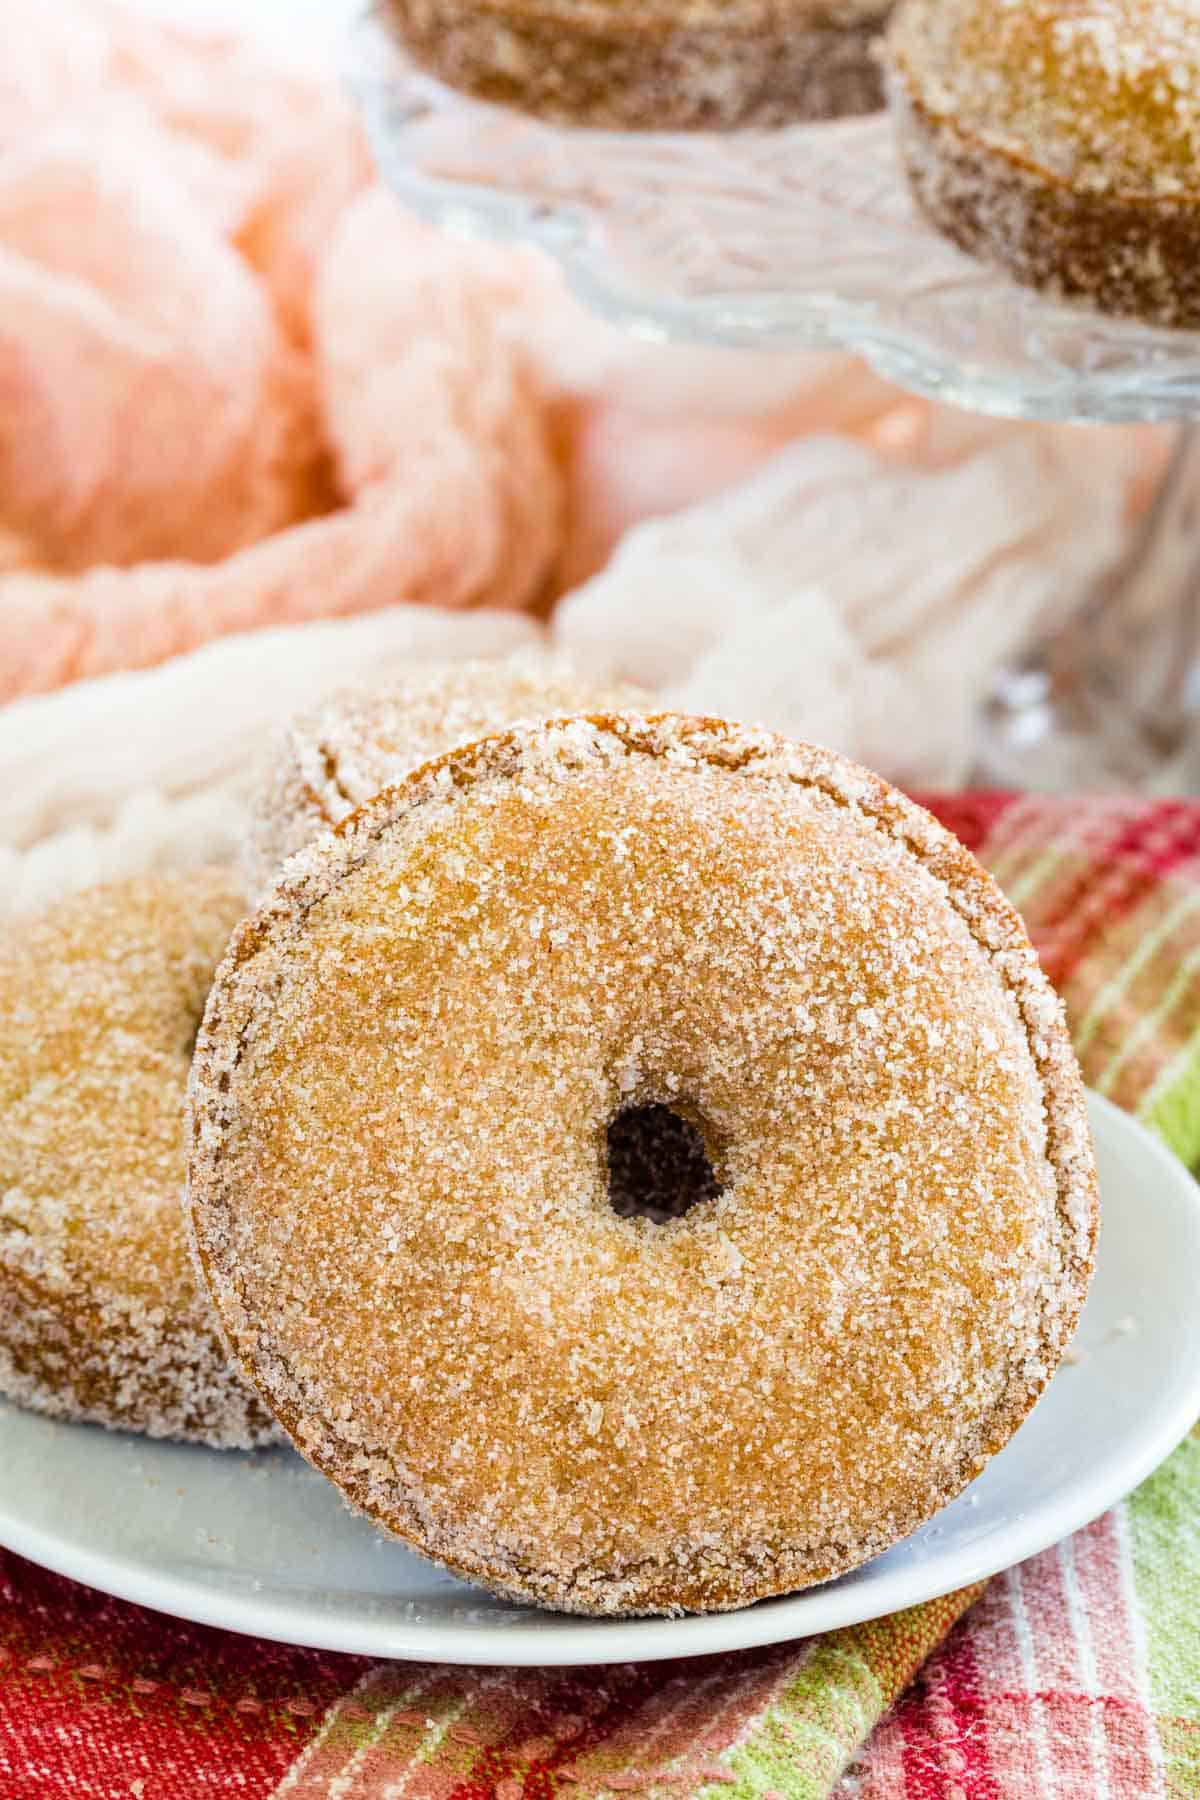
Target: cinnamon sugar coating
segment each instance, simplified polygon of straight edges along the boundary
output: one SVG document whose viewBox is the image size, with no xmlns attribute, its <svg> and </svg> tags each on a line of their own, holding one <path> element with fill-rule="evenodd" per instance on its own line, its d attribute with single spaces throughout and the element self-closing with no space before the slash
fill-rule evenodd
<svg viewBox="0 0 1200 1800">
<path fill-rule="evenodd" d="M 202 870 L 184 877 L 135 879 L 74 896 L 40 917 L 6 925 L 0 954 L 0 1391 L 44 1413 L 222 1446 L 249 1446 L 274 1436 L 269 1416 L 230 1366 L 192 1267 L 180 1209 L 185 1167 L 184 1108 L 189 1058 L 211 976 L 243 904 L 226 871 Z"/>
<path fill-rule="evenodd" d="M 232 1348 L 301 1451 L 359 1508 L 414 1548 L 497 1592 L 576 1613 L 623 1614 L 730 1608 L 831 1577 L 888 1547 L 961 1489 L 1015 1430 L 1049 1379 L 1075 1326 L 1091 1272 L 1098 1204 L 1082 1087 L 1060 1011 L 1013 909 L 957 840 L 886 784 L 834 754 L 717 720 L 612 716 L 520 728 L 447 755 L 376 799 L 289 863 L 273 896 L 239 928 L 213 987 L 193 1064 L 188 1208 L 198 1256 Z M 662 1222 L 619 1215 L 610 1203 L 603 1157 L 609 1123 L 628 1107 L 668 1106 L 701 1129 L 721 1192 Z"/>
<path fill-rule="evenodd" d="M 875 110 L 882 102 L 880 71 L 872 50 L 893 0 L 384 0 L 386 12 L 410 54 L 440 78 L 487 101 L 521 108 L 561 122 L 617 129 L 677 130 L 764 127 Z"/>
<path fill-rule="evenodd" d="M 253 800 L 247 840 L 240 861 L 248 892 L 257 894 L 273 883 L 284 860 L 380 792 L 439 754 L 522 720 L 642 704 L 647 696 L 628 684 L 584 680 L 563 658 L 526 652 L 509 657 L 423 663 L 383 688 L 345 690 L 288 725 L 265 759 Z"/>
<path fill-rule="evenodd" d="M 887 57 L 901 152 L 917 200 L 936 225 L 961 246 L 1004 267 L 1024 282 L 1068 298 L 1085 298 L 1106 311 L 1171 326 L 1200 326 L 1200 11 L 1192 0 L 901 0 L 888 31 Z"/>
</svg>

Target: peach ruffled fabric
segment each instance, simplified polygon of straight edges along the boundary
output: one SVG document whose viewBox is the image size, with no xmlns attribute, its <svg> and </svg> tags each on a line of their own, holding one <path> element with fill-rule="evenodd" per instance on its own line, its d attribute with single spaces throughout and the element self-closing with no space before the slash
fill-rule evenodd
<svg viewBox="0 0 1200 1800">
<path fill-rule="evenodd" d="M 153 663 L 229 631 L 427 600 L 443 606 L 526 607 L 541 594 L 560 541 L 560 485 L 550 410 L 534 355 L 504 318 L 544 276 L 521 259 L 452 245 L 406 219 L 386 195 L 370 186 L 359 134 L 333 91 L 262 67 L 242 44 L 186 37 L 104 5 L 0 3 L 0 529 L 0 693 L 7 698 L 123 666 Z"/>
</svg>

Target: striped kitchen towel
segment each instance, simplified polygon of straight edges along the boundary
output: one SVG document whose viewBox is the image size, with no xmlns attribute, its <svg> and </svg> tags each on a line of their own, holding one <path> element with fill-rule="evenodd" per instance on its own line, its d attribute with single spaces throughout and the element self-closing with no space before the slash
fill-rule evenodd
<svg viewBox="0 0 1200 1800">
<path fill-rule="evenodd" d="M 940 1800 L 1141 1800 L 1142 1796 L 1200 1796 L 1200 1437 L 1192 1436 L 1127 1502 L 1062 1544 L 985 1585 L 878 1621 L 783 1647 L 687 1662 L 568 1671 L 463 1669 L 380 1663 L 274 1646 L 174 1621 L 107 1598 L 0 1554 L 0 1800 L 224 1800 L 554 1800 L 612 1800 L 632 1793 L 658 1800 Z M 1191 1165 L 1200 1161 L 1200 802 L 963 796 L 936 802 L 936 809 L 994 871 L 1024 914 L 1067 1007 L 1088 1081 L 1149 1124 Z"/>
</svg>

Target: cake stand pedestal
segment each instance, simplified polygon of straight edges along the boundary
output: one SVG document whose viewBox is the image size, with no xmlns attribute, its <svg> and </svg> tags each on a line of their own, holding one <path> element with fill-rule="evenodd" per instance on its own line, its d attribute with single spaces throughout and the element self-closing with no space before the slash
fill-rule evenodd
<svg viewBox="0 0 1200 1800">
<path fill-rule="evenodd" d="M 1124 560 L 1077 611 L 1063 630 L 1031 651 L 1026 662 L 1001 674 L 981 722 L 980 747 L 984 773 L 995 785 L 1075 792 L 1102 785 L 1167 793 L 1200 791 L 1200 431 L 1189 425 L 1180 431 L 1167 472 Z"/>
<path fill-rule="evenodd" d="M 1123 566 L 1073 612 L 1071 622 L 1002 677 L 980 723 L 978 779 L 1037 788 L 1146 787 L 1178 791 L 1200 786 L 1200 698 L 1193 675 L 1200 649 L 1200 449 L 1188 422 L 1200 418 L 1200 336 L 1106 318 L 1032 293 L 942 241 L 916 214 L 898 165 L 887 115 L 765 132 L 636 134 L 559 127 L 452 92 L 413 67 L 387 25 L 385 2 L 360 17 L 348 42 L 348 71 L 383 177 L 410 207 L 455 233 L 535 243 L 560 261 L 574 290 L 593 310 L 644 339 L 780 352 L 834 347 L 860 354 L 883 376 L 918 395 L 1011 419 L 1183 424 L 1166 476 Z"/>
</svg>

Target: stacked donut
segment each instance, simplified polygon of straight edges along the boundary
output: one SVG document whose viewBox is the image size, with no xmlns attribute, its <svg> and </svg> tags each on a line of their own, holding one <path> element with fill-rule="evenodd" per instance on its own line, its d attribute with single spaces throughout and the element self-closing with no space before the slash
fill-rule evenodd
<svg viewBox="0 0 1200 1800">
<path fill-rule="evenodd" d="M 1038 289 L 1155 325 L 1200 328 L 1200 13 L 1192 0 L 1027 0 L 998 7 L 993 0 L 899 0 L 888 35 L 889 84 L 903 163 L 919 206 L 947 237 Z"/>
<path fill-rule="evenodd" d="M 224 1446 L 251 1446 L 272 1436 L 270 1416 L 229 1364 L 190 1264 L 181 1215 L 185 1096 L 192 1049 L 213 972 L 243 907 L 239 885 L 225 869 L 211 867 L 182 876 L 146 876 L 76 894 L 41 916 L 6 927 L 0 958 L 0 1392 L 48 1414 Z"/>
<path fill-rule="evenodd" d="M 965 849 L 887 785 L 833 754 L 720 721 L 633 712 L 547 672 L 456 676 L 439 687 L 334 705 L 291 730 L 264 784 L 244 876 L 263 897 L 235 929 L 210 988 L 191 1067 L 187 1202 L 170 1210 L 173 1245 L 188 1226 L 202 1285 L 244 1409 L 239 1433 L 201 1429 L 195 1362 L 165 1421 L 166 1352 L 153 1359 L 159 1393 L 136 1423 L 229 1443 L 277 1426 L 356 1506 L 415 1549 L 499 1593 L 562 1610 L 608 1615 L 728 1608 L 824 1579 L 886 1548 L 959 1491 L 1010 1436 L 1049 1379 L 1074 1329 L 1092 1267 L 1098 1204 L 1080 1080 L 1060 1013 L 1016 916 Z M 72 1071 L 56 1113 L 79 1121 L 101 1106 L 133 1131 L 157 1066 L 112 998 L 116 974 L 47 1048 L 31 1015 L 22 1074 L 22 1205 L 38 1254 L 94 1231 L 101 1208 L 80 1194 L 128 1148 L 99 1127 L 73 1164 L 37 1162 L 51 1064 Z M 156 954 L 189 962 L 161 1090 L 161 1206 L 184 1161 L 181 1082 L 195 1002 L 234 906 L 215 885 L 204 954 L 171 938 Z M 117 1423 L 128 1382 L 66 1397 L 41 1346 L 25 1345 L 25 1399 Z M 106 1069 L 76 1074 L 96 1020 L 113 1033 Z M 102 933 L 80 922 L 39 927 L 77 951 Z"/>
<path fill-rule="evenodd" d="M 468 93 L 573 125 L 640 130 L 730 129 L 771 126 L 870 111 L 880 104 L 880 77 L 873 51 L 892 0 L 564 0 L 390 0 L 385 13 L 406 50 L 424 67 Z"/>
</svg>

